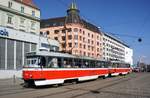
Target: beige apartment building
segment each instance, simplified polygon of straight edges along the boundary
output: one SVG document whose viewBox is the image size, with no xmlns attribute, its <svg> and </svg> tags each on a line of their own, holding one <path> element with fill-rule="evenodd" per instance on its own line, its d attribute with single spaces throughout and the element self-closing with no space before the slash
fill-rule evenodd
<svg viewBox="0 0 150 98">
<path fill-rule="evenodd" d="M 96 26 L 80 18 L 79 12 L 80 12 L 77 8 L 75 3 L 72 3 L 68 9 L 67 12 L 67 16 L 63 17 L 59 17 L 55 18 L 45 19 L 41 20 L 41 28 L 40 33 L 42 34 L 46 34 L 48 38 L 54 39 L 59 41 L 61 46 L 60 47 L 60 51 L 66 52 L 70 53 L 74 55 L 81 56 L 92 57 L 98 59 L 102 59 L 102 34 Z"/>
</svg>

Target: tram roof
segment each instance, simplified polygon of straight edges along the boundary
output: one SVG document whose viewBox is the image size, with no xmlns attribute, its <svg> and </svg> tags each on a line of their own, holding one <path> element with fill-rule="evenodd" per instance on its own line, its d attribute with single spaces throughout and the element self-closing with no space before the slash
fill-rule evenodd
<svg viewBox="0 0 150 98">
<path fill-rule="evenodd" d="M 42 51 L 38 51 L 36 52 L 29 52 L 25 55 L 28 56 L 44 56 L 57 57 L 71 58 L 79 59 L 88 60 L 94 60 L 101 61 L 103 60 L 99 60 L 91 57 L 83 56 L 77 56 L 66 53 L 56 52 Z"/>
<path fill-rule="evenodd" d="M 57 57 L 61 57 L 70 58 L 74 58 L 76 57 L 72 55 L 67 53 L 54 52 L 44 51 L 39 51 L 37 52 L 31 52 L 27 53 L 27 56 L 35 56 L 35 55 L 40 56 L 44 56 Z"/>
</svg>

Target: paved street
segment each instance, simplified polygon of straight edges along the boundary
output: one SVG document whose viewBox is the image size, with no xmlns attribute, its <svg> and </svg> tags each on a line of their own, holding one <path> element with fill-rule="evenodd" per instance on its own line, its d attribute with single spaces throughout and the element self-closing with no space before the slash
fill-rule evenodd
<svg viewBox="0 0 150 98">
<path fill-rule="evenodd" d="M 55 87 L 50 86 L 46 87 L 30 88 L 26 88 L 21 85 L 23 85 L 23 81 L 20 79 L 14 80 L 12 79 L 0 80 L 0 98 L 61 98 L 59 97 L 64 98 L 150 98 L 150 73 L 133 73 L 126 76 L 120 76 L 111 78 L 103 79 L 99 79 L 92 81 L 75 84 L 71 85 L 72 84 L 67 84 L 63 86 Z"/>
</svg>

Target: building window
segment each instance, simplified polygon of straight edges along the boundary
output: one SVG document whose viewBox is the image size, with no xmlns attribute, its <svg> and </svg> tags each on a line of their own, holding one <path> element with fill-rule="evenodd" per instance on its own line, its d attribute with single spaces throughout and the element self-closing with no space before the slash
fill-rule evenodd
<svg viewBox="0 0 150 98">
<path fill-rule="evenodd" d="M 71 32 L 73 30 L 70 28 L 66 30 L 69 32 Z"/>
<path fill-rule="evenodd" d="M 92 47 L 92 52 L 94 49 L 94 47 Z"/>
<path fill-rule="evenodd" d="M 90 33 L 88 33 L 88 37 L 90 37 Z"/>
<path fill-rule="evenodd" d="M 63 28 L 62 33 L 66 33 L 66 32 Z"/>
<path fill-rule="evenodd" d="M 97 52 L 99 52 L 99 48 L 97 48 Z"/>
<path fill-rule="evenodd" d="M 64 42 L 66 38 L 64 37 L 66 36 L 62 36 L 62 39 Z"/>
<path fill-rule="evenodd" d="M 99 40 L 101 41 L 101 37 Z"/>
<path fill-rule="evenodd" d="M 88 53 L 88 56 L 90 56 L 90 53 Z"/>
<path fill-rule="evenodd" d="M 13 67 L 14 63 L 14 40 L 12 40 L 8 39 L 7 42 L 7 66 L 8 64 L 7 69 L 14 69 L 14 65 Z"/>
<path fill-rule="evenodd" d="M 73 47 L 78 48 L 78 43 L 75 43 L 75 46 Z"/>
<path fill-rule="evenodd" d="M 5 43 L 6 39 L 0 38 L 0 69 L 5 69 L 5 55 L 6 57 L 5 53 L 6 49 L 5 46 L 6 44 Z"/>
<path fill-rule="evenodd" d="M 35 11 L 32 11 L 32 16 L 35 16 Z"/>
<path fill-rule="evenodd" d="M 83 38 L 83 42 L 85 42 L 85 38 Z"/>
<path fill-rule="evenodd" d="M 31 51 L 36 51 L 37 47 L 36 48 L 37 45 L 32 43 L 31 46 Z"/>
<path fill-rule="evenodd" d="M 71 40 L 72 39 L 72 35 L 68 35 L 68 39 Z"/>
<path fill-rule="evenodd" d="M 86 49 L 86 45 L 84 45 L 84 49 Z"/>
<path fill-rule="evenodd" d="M 54 33 L 57 34 L 59 33 L 59 30 L 54 30 Z"/>
<path fill-rule="evenodd" d="M 46 31 L 46 34 L 49 35 L 51 33 L 48 31 Z"/>
<path fill-rule="evenodd" d="M 94 44 L 94 41 L 92 41 L 92 44 Z"/>
<path fill-rule="evenodd" d="M 25 20 L 24 18 L 20 18 L 20 23 L 23 24 L 24 24 Z"/>
<path fill-rule="evenodd" d="M 24 8 L 25 7 L 21 6 L 21 13 L 24 13 Z"/>
<path fill-rule="evenodd" d="M 97 39 L 99 39 L 99 36 L 97 36 Z"/>
<path fill-rule="evenodd" d="M 83 31 L 83 35 L 85 35 L 85 31 Z"/>
<path fill-rule="evenodd" d="M 105 52 L 103 52 L 103 55 L 105 55 Z"/>
<path fill-rule="evenodd" d="M 8 23 L 9 24 L 13 24 L 12 21 L 12 16 L 8 16 L 7 24 Z"/>
<path fill-rule="evenodd" d="M 9 1 L 8 3 L 8 7 L 11 8 L 12 6 L 12 2 Z"/>
<path fill-rule="evenodd" d="M 97 58 L 99 55 L 100 54 L 97 54 Z"/>
<path fill-rule="evenodd" d="M 92 33 L 92 37 L 93 39 L 93 35 Z"/>
<path fill-rule="evenodd" d="M 80 36 L 80 42 L 82 40 L 82 36 Z"/>
<path fill-rule="evenodd" d="M 31 29 L 34 29 L 35 31 L 35 22 L 31 21 Z"/>
<path fill-rule="evenodd" d="M 69 47 L 72 47 L 72 43 L 69 43 Z"/>
<path fill-rule="evenodd" d="M 82 48 L 82 44 L 80 42 L 80 48 Z"/>
<path fill-rule="evenodd" d="M 80 30 L 80 34 L 82 32 L 81 28 Z"/>
<path fill-rule="evenodd" d="M 58 37 L 54 37 L 55 40 L 58 40 Z"/>
<path fill-rule="evenodd" d="M 25 20 L 24 18 L 20 18 L 20 26 L 23 26 L 24 28 Z"/>
<path fill-rule="evenodd" d="M 62 48 L 65 48 L 66 44 L 65 46 L 65 43 L 62 43 Z"/>
<path fill-rule="evenodd" d="M 80 51 L 80 55 L 82 55 L 82 51 Z"/>
<path fill-rule="evenodd" d="M 92 53 L 92 56 L 94 56 L 94 53 Z"/>
<path fill-rule="evenodd" d="M 74 35 L 74 39 L 78 40 L 78 35 Z"/>
<path fill-rule="evenodd" d="M 97 45 L 99 45 L 99 42 L 97 42 Z"/>
<path fill-rule="evenodd" d="M 74 28 L 74 32 L 78 32 L 78 28 Z"/>
<path fill-rule="evenodd" d="M 88 50 L 90 50 L 90 46 L 88 44 Z"/>
<path fill-rule="evenodd" d="M 86 52 L 84 52 L 84 56 L 86 56 Z"/>
<path fill-rule="evenodd" d="M 88 43 L 90 44 L 90 39 L 88 39 Z"/>
</svg>

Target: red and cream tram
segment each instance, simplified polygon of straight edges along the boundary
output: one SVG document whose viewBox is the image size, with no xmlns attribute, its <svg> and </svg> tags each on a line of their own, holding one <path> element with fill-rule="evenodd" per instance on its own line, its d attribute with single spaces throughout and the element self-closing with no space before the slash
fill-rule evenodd
<svg viewBox="0 0 150 98">
<path fill-rule="evenodd" d="M 109 75 L 113 75 L 126 74 L 130 72 L 130 68 L 127 64 L 112 62 L 113 63 L 98 60 L 88 57 L 79 57 L 65 53 L 53 52 L 43 51 L 41 51 L 37 52 L 33 52 L 27 53 L 26 58 L 27 56 L 27 65 L 24 66 L 23 71 L 23 78 L 26 84 L 33 84 L 37 86 L 47 85 L 58 84 L 62 84 L 66 82 L 71 82 L 84 81 L 89 80 L 96 79 L 99 77 L 106 77 Z"/>
</svg>

